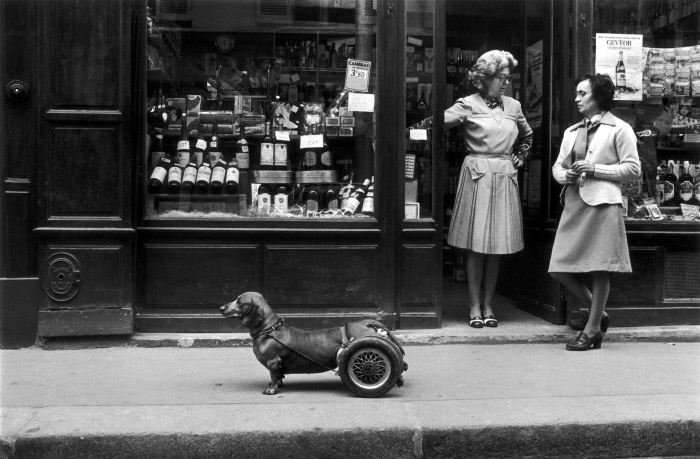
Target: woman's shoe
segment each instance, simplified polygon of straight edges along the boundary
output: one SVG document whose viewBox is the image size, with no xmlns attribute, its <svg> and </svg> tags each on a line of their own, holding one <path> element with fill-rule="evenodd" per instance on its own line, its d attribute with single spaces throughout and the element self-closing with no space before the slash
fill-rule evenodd
<svg viewBox="0 0 700 459">
<path fill-rule="evenodd" d="M 593 336 L 589 338 L 584 332 L 580 332 L 578 336 L 573 340 L 566 345 L 566 350 L 573 351 L 586 351 L 591 348 L 596 349 L 600 349 L 602 345 L 603 335 L 603 331 L 597 333 Z"/>
<path fill-rule="evenodd" d="M 481 316 L 473 316 L 475 317 L 470 317 L 469 324 L 470 327 L 477 328 L 483 328 L 484 326 L 484 322 Z"/>
<path fill-rule="evenodd" d="M 484 316 L 484 324 L 486 327 L 495 328 L 498 326 L 498 322 L 493 314 L 488 315 Z"/>
<path fill-rule="evenodd" d="M 603 314 L 601 321 L 601 331 L 606 334 L 609 327 L 610 321 L 608 314 L 604 311 Z"/>
</svg>

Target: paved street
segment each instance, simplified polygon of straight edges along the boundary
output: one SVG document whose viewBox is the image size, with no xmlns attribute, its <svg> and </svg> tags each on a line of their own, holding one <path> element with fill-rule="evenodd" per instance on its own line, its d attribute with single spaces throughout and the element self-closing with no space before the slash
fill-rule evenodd
<svg viewBox="0 0 700 459">
<path fill-rule="evenodd" d="M 406 350 L 409 367 L 404 388 L 395 388 L 383 399 L 354 398 L 333 373 L 288 376 L 282 392 L 274 397 L 260 394 L 268 381 L 267 371 L 255 360 L 251 348 L 119 348 L 49 351 L 36 348 L 2 352 L 2 434 L 5 451 L 23 457 L 41 456 L 43 452 L 65 457 L 107 454 L 117 457 L 183 455 L 306 457 L 413 457 L 505 455 L 567 455 L 571 454 L 648 456 L 700 454 L 700 343 L 603 343 L 603 350 L 579 353 L 565 352 L 561 344 L 408 346 Z"/>
</svg>

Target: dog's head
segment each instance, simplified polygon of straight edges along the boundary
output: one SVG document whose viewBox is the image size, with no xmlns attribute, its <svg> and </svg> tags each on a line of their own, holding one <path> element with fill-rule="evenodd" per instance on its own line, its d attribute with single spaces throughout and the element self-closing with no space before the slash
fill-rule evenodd
<svg viewBox="0 0 700 459">
<path fill-rule="evenodd" d="M 252 329 L 264 322 L 266 317 L 271 311 L 269 307 L 261 294 L 257 292 L 245 292 L 237 297 L 234 301 L 221 306 L 220 310 L 223 316 L 227 318 L 238 318 L 246 328 Z"/>
</svg>

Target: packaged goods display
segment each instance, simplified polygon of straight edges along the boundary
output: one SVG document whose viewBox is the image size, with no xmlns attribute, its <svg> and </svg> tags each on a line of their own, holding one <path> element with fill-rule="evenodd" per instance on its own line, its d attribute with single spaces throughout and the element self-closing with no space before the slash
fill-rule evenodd
<svg viewBox="0 0 700 459">
<path fill-rule="evenodd" d="M 350 111 L 345 79 L 349 60 L 362 60 L 373 70 L 366 75 L 369 95 L 374 90 L 376 74 L 372 65 L 376 46 L 374 32 L 359 34 L 353 24 L 325 31 L 310 27 L 280 29 L 272 23 L 235 32 L 219 32 L 217 26 L 190 27 L 166 16 L 156 17 L 157 5 L 149 9 L 148 98 L 148 130 L 151 148 L 142 165 L 146 179 L 142 189 L 146 218 L 371 218 L 374 214 L 374 151 L 371 147 L 375 137 L 373 114 Z M 429 91 L 423 87 L 423 105 L 428 106 Z M 352 202 L 350 208 L 343 208 L 342 199 L 346 190 L 345 204 Z M 206 8 L 203 2 L 192 8 Z"/>
</svg>

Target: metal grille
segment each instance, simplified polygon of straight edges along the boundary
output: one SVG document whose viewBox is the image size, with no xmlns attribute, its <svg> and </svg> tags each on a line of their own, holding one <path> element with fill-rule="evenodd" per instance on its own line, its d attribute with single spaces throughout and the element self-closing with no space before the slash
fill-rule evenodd
<svg viewBox="0 0 700 459">
<path fill-rule="evenodd" d="M 681 252 L 667 252 L 665 258 L 665 297 L 676 299 L 700 299 L 700 274 L 697 270 L 697 253 Z"/>
</svg>

